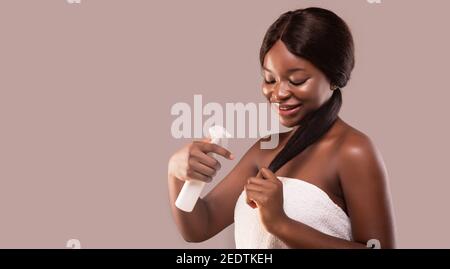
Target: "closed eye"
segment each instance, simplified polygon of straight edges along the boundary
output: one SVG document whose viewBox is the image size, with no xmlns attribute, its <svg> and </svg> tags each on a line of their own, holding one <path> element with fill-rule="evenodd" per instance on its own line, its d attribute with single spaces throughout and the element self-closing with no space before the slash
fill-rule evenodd
<svg viewBox="0 0 450 269">
<path fill-rule="evenodd" d="M 273 84 L 277 81 L 274 80 L 268 81 L 264 79 L 264 83 L 267 84 Z"/>
<path fill-rule="evenodd" d="M 300 86 L 304 84 L 307 80 L 306 78 L 306 80 L 298 81 L 290 81 L 288 82 L 294 86 Z"/>
</svg>

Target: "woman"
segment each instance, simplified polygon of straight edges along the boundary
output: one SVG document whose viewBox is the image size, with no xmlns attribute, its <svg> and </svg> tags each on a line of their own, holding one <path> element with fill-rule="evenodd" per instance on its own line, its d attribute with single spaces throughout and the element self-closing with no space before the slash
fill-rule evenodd
<svg viewBox="0 0 450 269">
<path fill-rule="evenodd" d="M 382 248 L 395 248 L 393 221 L 387 182 L 387 175 L 382 158 L 369 137 L 344 122 L 338 115 L 342 102 L 341 89 L 346 86 L 354 65 L 354 54 L 353 39 L 347 24 L 333 12 L 319 8 L 308 8 L 288 12 L 280 16 L 269 28 L 264 38 L 260 53 L 260 60 L 264 79 L 262 87 L 265 97 L 277 109 L 282 124 L 293 129 L 286 133 L 281 133 L 278 147 L 270 150 L 260 148 L 261 139 L 252 146 L 232 170 L 216 187 L 197 203 L 193 211 L 188 213 L 179 210 L 173 205 L 185 179 L 194 178 L 209 182 L 220 167 L 220 162 L 205 154 L 213 152 L 232 160 L 234 155 L 222 147 L 211 144 L 206 140 L 192 142 L 175 153 L 169 161 L 168 180 L 172 210 L 177 225 L 186 241 L 199 242 L 209 239 L 234 222 L 236 248 L 365 248 L 368 241 L 373 239 L 378 240 Z"/>
</svg>

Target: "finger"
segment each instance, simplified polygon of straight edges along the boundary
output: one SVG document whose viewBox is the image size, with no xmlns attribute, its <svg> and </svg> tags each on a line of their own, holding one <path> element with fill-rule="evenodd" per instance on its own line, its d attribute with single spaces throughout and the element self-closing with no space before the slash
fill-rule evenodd
<svg viewBox="0 0 450 269">
<path fill-rule="evenodd" d="M 262 186 L 267 186 L 272 183 L 270 183 L 270 182 L 264 179 L 259 178 L 255 177 L 250 177 L 249 179 L 248 177 L 247 184 L 252 184 Z"/>
<path fill-rule="evenodd" d="M 248 200 L 248 197 L 246 203 L 252 208 L 254 209 L 257 208 L 257 204 L 253 201 L 252 200 Z"/>
<path fill-rule="evenodd" d="M 257 208 L 257 205 L 254 201 L 248 200 L 246 202 L 250 207 L 254 209 Z"/>
<path fill-rule="evenodd" d="M 212 181 L 212 177 L 208 176 L 193 170 L 189 170 L 188 172 L 187 170 L 186 176 L 187 176 L 186 180 L 199 180 L 205 182 L 210 182 Z"/>
<path fill-rule="evenodd" d="M 203 152 L 199 150 L 200 151 L 194 151 L 192 154 L 192 156 L 196 158 L 199 162 L 213 169 L 218 170 L 222 167 L 221 166 L 220 162 L 213 157 L 208 155 Z"/>
<path fill-rule="evenodd" d="M 250 199 L 247 193 L 247 191 L 246 186 L 244 187 L 246 194 L 246 202 L 251 208 L 255 209 L 257 206 L 255 202 Z"/>
<path fill-rule="evenodd" d="M 193 160 L 189 162 L 191 166 L 195 171 L 207 176 L 213 177 L 216 173 L 216 170 L 197 161 Z"/>
<path fill-rule="evenodd" d="M 248 200 L 249 200 L 255 203 L 257 207 L 261 207 L 260 206 L 263 200 L 264 202 L 265 196 L 265 195 L 260 192 L 253 191 L 249 190 L 246 191 Z"/>
<path fill-rule="evenodd" d="M 225 158 L 232 160 L 234 159 L 234 156 L 230 151 L 219 145 L 210 143 L 204 143 L 201 147 L 203 152 L 208 153 L 212 152 L 224 157 Z"/>
<path fill-rule="evenodd" d="M 252 191 L 261 192 L 263 192 L 267 189 L 265 187 L 261 185 L 251 184 L 247 184 L 246 187 L 247 190 Z"/>
<path fill-rule="evenodd" d="M 264 168 L 261 168 L 259 172 L 263 178 L 273 181 L 278 181 L 278 179 L 274 173 L 270 170 L 266 168 L 262 167 Z"/>
</svg>

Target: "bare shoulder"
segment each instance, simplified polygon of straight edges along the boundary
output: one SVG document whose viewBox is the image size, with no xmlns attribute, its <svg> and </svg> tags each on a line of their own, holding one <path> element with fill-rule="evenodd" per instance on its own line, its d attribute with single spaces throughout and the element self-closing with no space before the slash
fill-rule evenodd
<svg viewBox="0 0 450 269">
<path fill-rule="evenodd" d="M 344 126 L 339 145 L 338 154 L 339 172 L 347 174 L 356 174 L 364 171 L 373 174 L 378 174 L 378 176 L 370 178 L 384 178 L 385 170 L 383 159 L 374 142 L 368 135 L 357 129 L 345 123 Z"/>
<path fill-rule="evenodd" d="M 366 134 L 352 126 L 346 123 L 341 120 L 340 126 L 339 137 L 339 145 L 338 150 L 340 157 L 344 157 L 361 158 L 374 151 L 376 151 L 375 145 L 371 138 Z"/>
</svg>

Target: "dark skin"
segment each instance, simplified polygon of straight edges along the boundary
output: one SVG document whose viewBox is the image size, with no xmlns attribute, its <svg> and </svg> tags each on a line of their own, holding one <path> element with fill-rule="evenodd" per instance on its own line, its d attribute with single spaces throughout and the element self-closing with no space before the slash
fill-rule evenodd
<svg viewBox="0 0 450 269">
<path fill-rule="evenodd" d="M 280 120 L 283 125 L 294 128 L 289 132 L 280 134 L 278 146 L 274 149 L 261 149 L 259 140 L 247 151 L 237 164 L 217 186 L 202 199 L 199 199 L 193 211 L 189 213 L 179 210 L 174 204 L 185 179 L 194 178 L 209 182 L 221 165 L 218 160 L 206 155 L 210 151 L 228 159 L 233 159 L 232 153 L 218 145 L 208 144 L 209 140 L 195 141 L 187 145 L 174 154 L 169 161 L 168 182 L 172 213 L 179 229 L 185 240 L 191 242 L 199 242 L 209 239 L 234 222 L 235 203 L 242 191 L 246 191 L 248 204 L 259 212 L 260 220 L 266 230 L 279 238 L 290 248 L 366 248 L 366 243 L 371 239 L 379 240 L 382 248 L 395 248 L 395 240 L 391 204 L 387 181 L 388 177 L 382 158 L 370 138 L 338 118 L 324 136 L 274 173 L 267 169 L 271 161 L 283 147 L 296 128 L 301 128 L 296 122 L 310 112 L 318 108 L 332 96 L 331 86 L 324 74 L 309 62 L 290 53 L 281 41 L 278 41 L 265 56 L 263 71 L 264 81 L 262 86 L 264 94 L 270 103 L 291 104 L 301 104 L 301 108 L 291 115 L 280 116 Z M 349 216 L 351 222 L 353 241 L 349 241 L 328 235 L 288 217 L 283 210 L 283 197 L 282 184 L 276 176 L 295 178 L 306 181 L 319 187 Z"/>
</svg>

